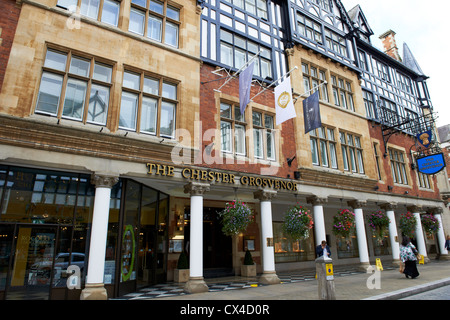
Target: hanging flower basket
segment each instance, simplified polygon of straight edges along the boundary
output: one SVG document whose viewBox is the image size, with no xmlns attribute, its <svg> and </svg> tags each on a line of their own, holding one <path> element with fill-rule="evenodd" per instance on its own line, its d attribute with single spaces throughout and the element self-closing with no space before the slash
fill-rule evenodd
<svg viewBox="0 0 450 320">
<path fill-rule="evenodd" d="M 306 209 L 301 206 L 297 205 L 290 208 L 285 214 L 283 228 L 283 232 L 294 241 L 303 240 L 308 238 L 310 233 L 309 232 L 313 226 L 313 221 L 310 212 Z"/>
<path fill-rule="evenodd" d="M 434 215 L 430 214 L 426 214 L 421 216 L 421 222 L 424 229 L 427 234 L 432 234 L 436 233 L 439 230 L 440 226 L 439 222 Z"/>
<path fill-rule="evenodd" d="M 233 236 L 243 232 L 247 229 L 248 225 L 253 222 L 254 216 L 250 208 L 244 203 L 240 201 L 233 200 L 231 203 L 226 203 L 225 209 L 218 214 L 222 217 L 222 223 L 223 225 L 222 230 L 225 235 Z"/>
<path fill-rule="evenodd" d="M 338 212 L 338 214 L 333 217 L 333 233 L 337 236 L 348 238 L 351 232 L 352 233 L 355 229 L 355 214 L 349 210 L 347 209 L 343 209 Z"/>
<path fill-rule="evenodd" d="M 415 234 L 416 224 L 417 222 L 415 217 L 411 212 L 407 212 L 407 213 L 401 215 L 399 222 L 399 227 L 403 235 L 404 235 L 410 238 L 413 238 Z"/>
<path fill-rule="evenodd" d="M 386 236 L 388 232 L 388 228 L 390 223 L 390 219 L 388 217 L 384 212 L 380 211 L 376 211 L 368 215 L 368 221 L 373 233 L 376 237 L 377 239 L 381 239 L 385 237 Z"/>
</svg>

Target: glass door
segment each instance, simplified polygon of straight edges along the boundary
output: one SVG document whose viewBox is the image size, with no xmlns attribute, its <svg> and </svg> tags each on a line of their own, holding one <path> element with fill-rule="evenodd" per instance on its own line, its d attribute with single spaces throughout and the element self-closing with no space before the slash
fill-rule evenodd
<svg viewBox="0 0 450 320">
<path fill-rule="evenodd" d="M 156 228 L 155 226 L 157 214 L 158 192 L 154 190 L 144 186 L 142 193 L 142 199 L 140 221 L 138 265 L 138 288 L 144 287 L 149 285 L 155 283 L 155 264 L 156 254 L 155 250 L 156 236 Z"/>
<path fill-rule="evenodd" d="M 8 273 L 10 261 L 14 235 L 14 225 L 0 225 L 0 300 L 3 300 L 5 297 L 6 289 L 8 278 Z"/>
<path fill-rule="evenodd" d="M 56 233 L 57 231 L 56 227 L 42 226 L 18 226 L 16 234 L 16 242 L 13 250 L 14 254 L 9 281 L 9 287 L 6 295 L 6 299 L 13 300 L 45 300 L 49 299 L 54 256 L 55 256 Z"/>
</svg>

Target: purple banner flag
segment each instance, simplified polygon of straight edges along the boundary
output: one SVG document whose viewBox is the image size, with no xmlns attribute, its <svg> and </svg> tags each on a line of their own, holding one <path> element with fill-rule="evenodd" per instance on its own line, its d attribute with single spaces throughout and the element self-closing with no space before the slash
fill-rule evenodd
<svg viewBox="0 0 450 320">
<path fill-rule="evenodd" d="M 305 124 L 305 134 L 313 130 L 322 126 L 321 121 L 319 102 L 319 92 L 317 91 L 311 95 L 306 99 L 303 102 L 304 126 Z"/>
<path fill-rule="evenodd" d="M 240 110 L 241 114 L 244 114 L 245 109 L 247 105 L 250 101 L 250 92 L 253 73 L 254 63 L 253 61 L 245 70 L 240 73 L 239 78 L 239 90 L 240 106 Z"/>
</svg>

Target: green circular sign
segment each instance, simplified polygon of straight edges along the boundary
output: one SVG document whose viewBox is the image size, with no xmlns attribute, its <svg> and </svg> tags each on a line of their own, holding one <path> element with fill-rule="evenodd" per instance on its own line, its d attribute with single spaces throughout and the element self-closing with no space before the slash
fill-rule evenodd
<svg viewBox="0 0 450 320">
<path fill-rule="evenodd" d="M 132 225 L 126 225 L 124 231 L 122 242 L 122 251 L 121 268 L 122 280 L 127 282 L 131 276 L 134 267 L 135 253 L 135 240 L 134 233 Z"/>
</svg>

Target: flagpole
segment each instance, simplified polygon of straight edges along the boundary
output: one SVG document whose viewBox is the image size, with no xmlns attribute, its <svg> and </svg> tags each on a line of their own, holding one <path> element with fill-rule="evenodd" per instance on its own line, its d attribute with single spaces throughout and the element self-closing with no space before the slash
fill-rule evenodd
<svg viewBox="0 0 450 320">
<path fill-rule="evenodd" d="M 306 95 L 307 94 L 308 94 L 312 91 L 318 89 L 325 84 L 327 84 L 327 81 L 324 81 L 324 82 L 320 84 L 317 86 L 316 86 L 302 94 L 297 97 L 293 99 L 294 103 L 300 98 Z"/>
<path fill-rule="evenodd" d="M 214 91 L 216 91 L 220 92 L 220 89 L 228 83 L 231 79 L 235 77 L 246 67 L 263 51 L 261 50 L 257 53 L 247 62 L 232 76 L 228 76 L 230 77 L 217 89 L 214 89 Z"/>
<path fill-rule="evenodd" d="M 261 94 L 269 88 L 279 81 L 283 78 L 287 76 L 298 68 L 296 65 L 295 67 L 276 80 L 270 84 L 270 85 L 266 87 L 252 98 L 249 100 L 252 102 L 254 98 Z"/>
</svg>

